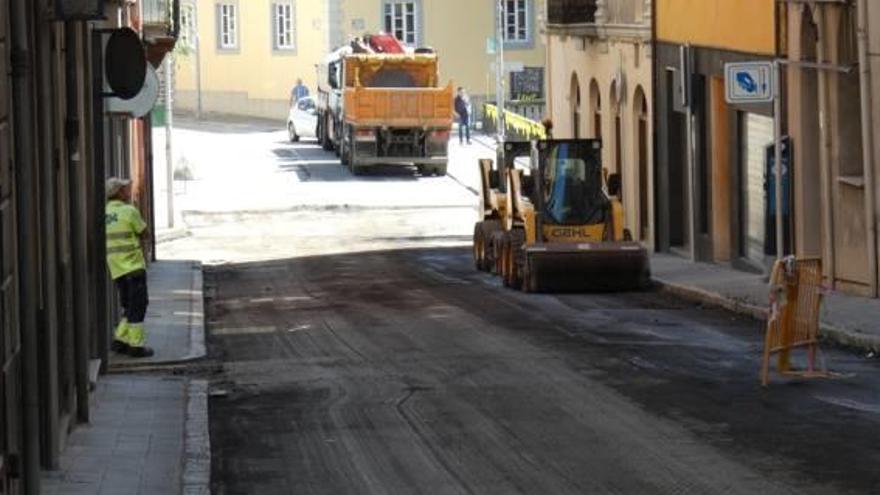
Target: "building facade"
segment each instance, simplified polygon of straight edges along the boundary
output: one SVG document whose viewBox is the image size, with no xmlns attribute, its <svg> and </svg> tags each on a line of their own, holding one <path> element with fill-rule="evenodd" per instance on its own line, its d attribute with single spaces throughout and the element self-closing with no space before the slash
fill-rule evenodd
<svg viewBox="0 0 880 495">
<path fill-rule="evenodd" d="M 775 0 L 655 0 L 654 123 L 656 130 L 655 154 L 656 230 L 655 246 L 660 251 L 677 252 L 698 261 L 725 262 L 744 269 L 763 271 L 775 251 L 774 216 L 770 215 L 764 188 L 764 175 L 768 148 L 773 142 L 774 121 L 772 104 L 731 105 L 726 102 L 724 64 L 731 62 L 773 60 L 777 53 L 777 10 Z"/>
<path fill-rule="evenodd" d="M 640 240 L 653 245 L 653 123 L 651 119 L 653 104 L 651 26 L 652 5 L 650 0 L 548 0 L 547 8 L 546 41 L 548 112 L 554 124 L 554 138 L 594 138 L 603 140 L 603 164 L 611 172 L 620 172 L 623 182 L 623 199 L 626 215 L 626 227 Z"/>
<path fill-rule="evenodd" d="M 94 1 L 14 0 L 0 3 L 0 139 L 0 160 L 4 165 L 0 174 L 0 494 L 40 494 L 40 470 L 56 468 L 68 433 L 91 418 L 93 379 L 106 367 L 114 302 L 104 254 L 104 181 L 110 175 L 134 178 L 141 201 L 149 195 L 149 121 L 108 112 L 103 76 L 105 67 L 122 76 L 130 70 L 108 62 L 104 67 L 103 40 L 113 28 L 128 27 L 134 31 L 135 50 L 143 50 L 146 60 L 160 62 L 174 40 L 171 0 L 146 0 L 126 3 Z M 145 218 L 151 218 L 148 203 L 140 201 Z M 149 15 L 148 7 L 153 7 L 160 15 Z"/>
<path fill-rule="evenodd" d="M 193 112 L 201 106 L 202 112 L 255 116 L 280 120 L 287 116 L 289 93 L 297 78 L 302 78 L 314 93 L 316 77 L 315 67 L 329 52 L 352 38 L 367 33 L 390 32 L 412 47 L 431 46 L 441 55 L 441 81 L 467 87 L 477 103 L 495 95 L 494 55 L 490 50 L 495 34 L 496 1 L 447 0 L 443 1 L 405 0 L 181 0 L 183 21 L 182 44 L 190 48 L 177 53 L 176 108 Z M 544 50 L 539 32 L 545 0 L 505 0 L 506 65 L 505 80 L 508 97 L 542 100 L 544 96 Z M 467 18 L 467 29 L 450 28 L 459 25 L 464 14 Z"/>
<path fill-rule="evenodd" d="M 186 111 L 261 117 L 283 121 L 287 115 L 290 92 L 299 77 L 314 92 L 316 77 L 316 65 L 329 51 L 327 0 L 181 0 L 181 43 L 175 54 L 175 107 Z"/>
<path fill-rule="evenodd" d="M 876 75 L 880 42 L 880 6 L 877 2 L 852 0 L 843 2 L 785 2 L 781 27 L 786 34 L 784 48 L 786 52 L 788 89 L 788 132 L 791 137 L 794 160 L 793 202 L 794 250 L 799 256 L 821 256 L 826 279 L 837 290 L 874 297 L 878 296 L 877 229 L 877 181 L 879 144 L 874 126 L 880 117 L 880 102 L 874 97 L 880 89 Z"/>
</svg>

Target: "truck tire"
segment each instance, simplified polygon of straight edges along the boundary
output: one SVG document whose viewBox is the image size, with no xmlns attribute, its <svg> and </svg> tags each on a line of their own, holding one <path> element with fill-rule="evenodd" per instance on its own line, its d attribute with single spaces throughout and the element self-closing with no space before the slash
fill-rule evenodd
<svg viewBox="0 0 880 495">
<path fill-rule="evenodd" d="M 447 164 L 442 164 L 444 165 L 438 165 L 434 167 L 434 174 L 440 177 L 447 175 Z"/>
<path fill-rule="evenodd" d="M 328 134 L 328 119 L 325 115 L 320 121 L 320 143 L 323 150 L 327 151 L 331 151 L 333 147 Z"/>
<path fill-rule="evenodd" d="M 352 154 L 349 148 L 351 148 L 351 140 L 349 139 L 347 145 L 346 140 L 346 136 L 349 136 L 350 132 L 346 132 L 340 142 L 340 149 L 338 153 L 340 157 L 341 164 L 346 167 L 351 168 L 352 162 Z"/>
</svg>

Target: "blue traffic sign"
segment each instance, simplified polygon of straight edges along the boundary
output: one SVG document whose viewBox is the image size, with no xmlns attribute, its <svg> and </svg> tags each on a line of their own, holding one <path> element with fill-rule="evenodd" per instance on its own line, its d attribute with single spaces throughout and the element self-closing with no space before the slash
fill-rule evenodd
<svg viewBox="0 0 880 495">
<path fill-rule="evenodd" d="M 727 102 L 732 104 L 755 103 L 764 103 L 773 101 L 774 94 L 774 74 L 772 62 L 750 62 L 748 63 L 733 63 L 725 65 L 726 87 L 726 96 Z"/>
</svg>

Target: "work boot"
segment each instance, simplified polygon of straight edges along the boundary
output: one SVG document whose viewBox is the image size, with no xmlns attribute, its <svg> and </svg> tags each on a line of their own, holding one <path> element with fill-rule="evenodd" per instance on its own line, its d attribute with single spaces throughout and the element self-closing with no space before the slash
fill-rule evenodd
<svg viewBox="0 0 880 495">
<path fill-rule="evenodd" d="M 154 351 L 151 347 L 141 346 L 133 347 L 135 346 L 130 346 L 128 352 L 128 356 L 135 358 L 146 358 L 154 356 Z"/>
<path fill-rule="evenodd" d="M 117 353 L 122 354 L 126 354 L 130 351 L 130 346 L 125 342 L 118 340 L 114 340 L 111 346 L 111 350 Z"/>
</svg>

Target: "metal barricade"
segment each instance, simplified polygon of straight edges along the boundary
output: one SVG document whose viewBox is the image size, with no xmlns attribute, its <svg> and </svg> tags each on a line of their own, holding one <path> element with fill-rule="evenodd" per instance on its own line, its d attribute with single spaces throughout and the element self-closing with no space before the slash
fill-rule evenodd
<svg viewBox="0 0 880 495">
<path fill-rule="evenodd" d="M 831 376 L 824 368 L 817 369 L 817 359 L 819 351 L 819 319 L 823 292 L 821 260 L 817 258 L 799 259 L 788 257 L 775 263 L 770 280 L 771 291 L 770 296 L 771 310 L 767 325 L 761 375 L 762 386 L 767 386 L 769 382 L 770 364 L 773 355 L 778 355 L 777 372 L 782 375 L 810 378 L 826 378 Z M 798 371 L 792 369 L 791 360 L 792 351 L 801 348 L 806 349 L 807 369 Z"/>
</svg>

